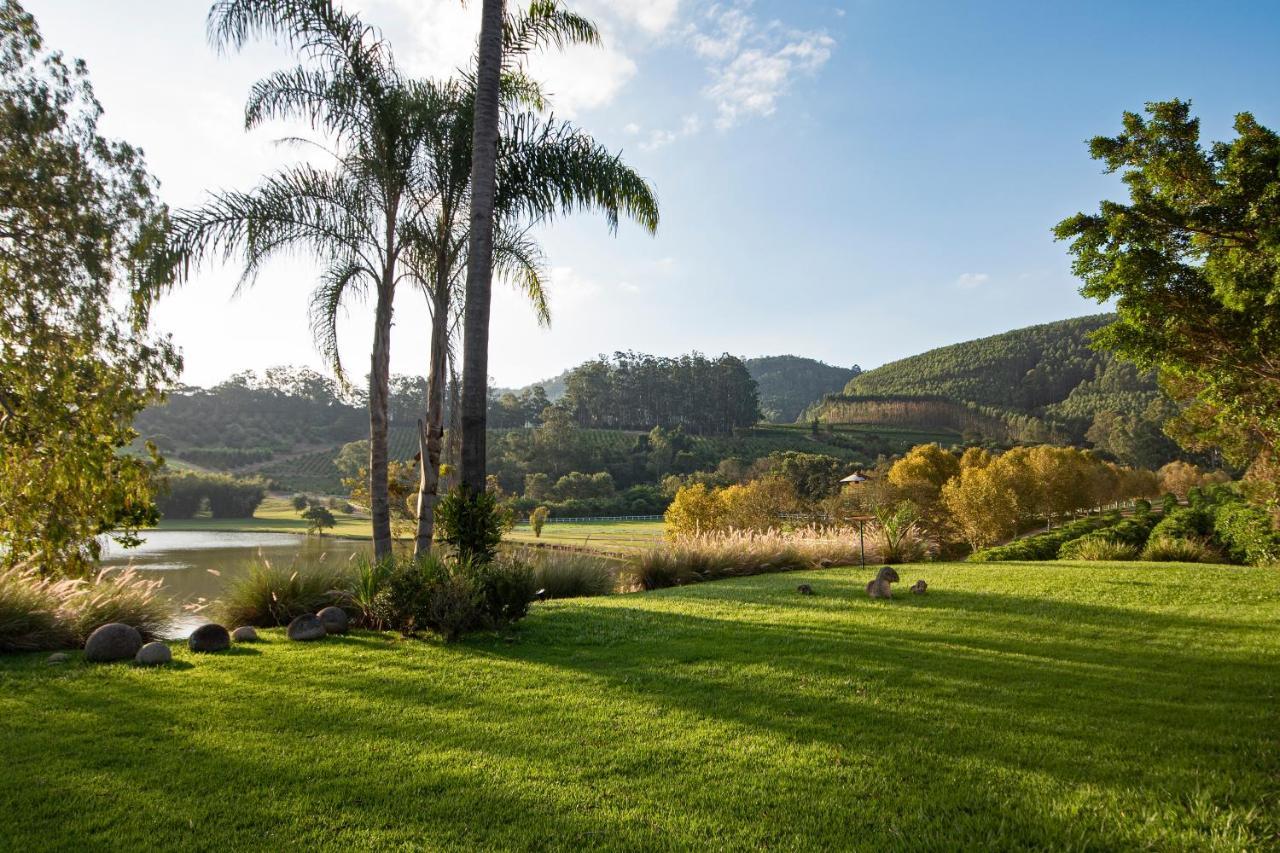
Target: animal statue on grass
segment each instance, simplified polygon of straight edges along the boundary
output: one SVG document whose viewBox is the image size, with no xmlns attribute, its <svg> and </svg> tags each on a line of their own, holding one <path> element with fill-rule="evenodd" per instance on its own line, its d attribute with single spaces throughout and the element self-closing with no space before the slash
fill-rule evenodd
<svg viewBox="0 0 1280 853">
<path fill-rule="evenodd" d="M 868 595 L 872 598 L 892 598 L 891 584 L 900 581 L 898 573 L 889 566 L 883 566 L 878 572 L 875 579 L 868 582 L 866 588 Z"/>
<path fill-rule="evenodd" d="M 926 593 L 927 589 L 927 582 L 923 579 L 919 579 L 910 587 L 910 591 L 915 594 L 922 595 Z"/>
<path fill-rule="evenodd" d="M 797 592 L 803 595 L 813 595 L 814 593 L 812 587 L 808 584 L 801 584 L 797 586 Z"/>
</svg>

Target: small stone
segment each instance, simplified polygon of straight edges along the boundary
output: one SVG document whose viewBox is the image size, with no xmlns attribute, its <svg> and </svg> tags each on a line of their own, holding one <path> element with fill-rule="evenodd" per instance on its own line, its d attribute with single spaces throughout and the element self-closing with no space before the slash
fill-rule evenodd
<svg viewBox="0 0 1280 853">
<path fill-rule="evenodd" d="M 321 610 L 316 614 L 328 634 L 345 634 L 348 629 L 349 619 L 347 613 L 339 607 L 331 606 Z"/>
<path fill-rule="evenodd" d="M 808 584 L 801 584 L 797 586 L 797 592 L 803 595 L 813 595 L 814 593 L 813 588 Z"/>
<path fill-rule="evenodd" d="M 46 663 L 51 664 L 59 664 L 67 662 L 69 659 L 69 655 L 64 652 L 55 652 L 47 658 Z"/>
<path fill-rule="evenodd" d="M 135 663 L 140 666 L 154 666 L 167 664 L 172 661 L 172 653 L 168 645 L 162 642 L 155 641 L 142 646 L 135 657 Z"/>
<path fill-rule="evenodd" d="M 188 643 L 191 652 L 206 653 L 223 651 L 229 649 L 231 644 L 230 634 L 224 626 L 212 622 L 199 627 L 190 635 Z"/>
<path fill-rule="evenodd" d="M 287 636 L 290 640 L 301 641 L 312 641 L 324 638 L 327 632 L 323 623 L 316 616 L 309 614 L 297 616 L 287 627 Z"/>
<path fill-rule="evenodd" d="M 108 662 L 132 659 L 143 644 L 141 635 L 134 627 L 120 623 L 109 623 L 98 628 L 89 635 L 85 647 L 85 659 L 91 662 Z"/>
<path fill-rule="evenodd" d="M 255 642 L 260 639 L 255 627 L 251 626 L 240 626 L 233 630 L 231 636 L 233 641 L 237 643 Z"/>
<path fill-rule="evenodd" d="M 910 588 L 910 590 L 913 594 L 922 595 L 927 592 L 927 582 L 922 579 L 918 579 Z"/>
</svg>

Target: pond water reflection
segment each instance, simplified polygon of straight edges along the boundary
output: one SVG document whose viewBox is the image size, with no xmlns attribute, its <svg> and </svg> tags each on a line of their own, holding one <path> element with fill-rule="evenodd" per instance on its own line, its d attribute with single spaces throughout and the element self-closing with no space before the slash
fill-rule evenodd
<svg viewBox="0 0 1280 853">
<path fill-rule="evenodd" d="M 189 531 L 146 531 L 139 547 L 126 549 L 110 542 L 103 550 L 103 567 L 133 567 L 161 580 L 163 592 L 172 602 L 179 615 L 173 634 L 184 638 L 193 626 L 205 620 L 183 609 L 184 605 L 217 599 L 228 582 L 248 570 L 255 561 L 265 560 L 275 565 L 309 564 L 319 561 L 348 561 L 357 555 L 371 552 L 370 542 L 276 533 Z"/>
</svg>

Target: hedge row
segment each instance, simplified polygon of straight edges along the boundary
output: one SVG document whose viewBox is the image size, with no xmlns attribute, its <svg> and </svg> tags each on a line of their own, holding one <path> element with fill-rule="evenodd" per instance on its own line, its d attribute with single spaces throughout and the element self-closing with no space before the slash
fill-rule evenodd
<svg viewBox="0 0 1280 853">
<path fill-rule="evenodd" d="M 1219 504 L 1213 514 L 1213 533 L 1231 561 L 1251 565 L 1265 565 L 1280 562 L 1280 534 L 1274 528 L 1269 514 L 1260 508 L 1236 499 Z"/>
<path fill-rule="evenodd" d="M 1119 514 L 1113 511 L 1102 515 L 1085 517 L 1040 534 L 1023 538 L 1007 544 L 980 550 L 970 555 L 967 559 L 972 562 L 1035 561 L 1054 560 L 1064 544 L 1106 526 L 1113 525 L 1120 520 Z"/>
<path fill-rule="evenodd" d="M 222 519 L 251 518 L 266 494 L 263 481 L 235 478 L 227 475 L 190 472 L 170 473 L 158 489 L 157 504 L 163 518 L 180 519 L 191 519 L 206 506 L 213 518 Z"/>
<path fill-rule="evenodd" d="M 1144 547 L 1157 521 L 1157 517 L 1149 513 L 1144 513 L 1127 518 L 1079 537 L 1064 544 L 1057 555 L 1061 559 L 1074 559 L 1080 556 L 1080 550 L 1088 547 L 1091 543 L 1101 541 L 1130 546 L 1139 551 Z"/>
</svg>

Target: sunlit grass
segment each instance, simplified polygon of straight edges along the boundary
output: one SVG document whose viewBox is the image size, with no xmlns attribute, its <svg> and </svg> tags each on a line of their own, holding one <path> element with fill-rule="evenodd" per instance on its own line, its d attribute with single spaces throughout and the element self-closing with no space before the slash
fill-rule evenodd
<svg viewBox="0 0 1280 853">
<path fill-rule="evenodd" d="M 147 672 L 126 666 L 46 665 L 41 654 L 0 658 L 0 724 L 6 767 L 0 786 L 6 845 L 18 849 L 281 849 L 302 846 L 349 849 L 1266 849 L 1280 838 L 1280 572 L 1251 568 L 1150 564 L 908 564 L 893 601 L 870 601 L 862 590 L 872 570 L 834 569 L 757 576 L 656 592 L 536 604 L 514 643 L 483 635 L 449 647 L 370 632 L 301 645 L 264 630 L 265 643 L 217 656 L 194 656 L 177 646 L 174 668 Z M 904 588 L 923 576 L 929 594 L 915 597 Z"/>
</svg>

